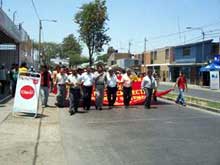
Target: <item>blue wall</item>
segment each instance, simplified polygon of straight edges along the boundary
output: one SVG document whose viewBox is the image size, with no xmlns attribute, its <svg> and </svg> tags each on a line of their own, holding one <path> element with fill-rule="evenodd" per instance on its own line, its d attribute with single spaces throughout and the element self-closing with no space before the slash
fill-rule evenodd
<svg viewBox="0 0 220 165">
<path fill-rule="evenodd" d="M 174 47 L 174 63 L 197 63 L 206 62 L 210 59 L 211 55 L 211 51 L 212 45 L 211 41 L 209 42 L 204 42 L 204 56 L 202 59 L 202 46 L 203 44 L 201 42 L 196 44 L 191 44 Z M 183 48 L 185 48 L 186 47 L 190 47 L 190 55 L 186 56 L 183 56 Z"/>
</svg>

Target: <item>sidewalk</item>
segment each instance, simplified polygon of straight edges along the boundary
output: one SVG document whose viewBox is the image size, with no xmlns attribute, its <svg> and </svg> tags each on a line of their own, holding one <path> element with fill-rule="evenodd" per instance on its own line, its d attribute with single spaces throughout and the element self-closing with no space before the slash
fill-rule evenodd
<svg viewBox="0 0 220 165">
<path fill-rule="evenodd" d="M 59 116 L 58 109 L 55 107 L 53 107 L 42 109 L 41 107 L 38 113 L 41 114 L 37 119 L 33 118 L 33 115 L 21 113 L 17 113 L 16 116 L 12 116 L 11 112 L 13 105 L 13 100 L 12 100 L 5 104 L 0 104 L 0 139 L 1 143 L 0 152 L 0 160 L 1 164 L 14 165 L 39 165 L 56 165 L 65 164 L 64 153 L 61 140 L 59 121 Z M 50 100 L 49 105 L 53 105 L 56 98 L 52 96 L 48 99 Z"/>
<path fill-rule="evenodd" d="M 188 88 L 190 89 L 194 89 L 201 90 L 205 91 L 218 92 L 220 93 L 220 89 L 216 90 L 209 89 L 211 88 L 208 86 L 201 86 L 193 84 L 187 84 Z M 159 82 L 159 84 L 164 85 L 166 85 L 172 87 L 174 86 L 175 82 L 161 82 L 163 81 Z"/>
</svg>

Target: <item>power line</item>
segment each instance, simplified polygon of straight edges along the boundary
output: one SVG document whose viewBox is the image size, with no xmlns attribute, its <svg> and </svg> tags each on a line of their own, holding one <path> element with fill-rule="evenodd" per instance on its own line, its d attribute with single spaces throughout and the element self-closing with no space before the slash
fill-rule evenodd
<svg viewBox="0 0 220 165">
<path fill-rule="evenodd" d="M 35 0 L 31 0 L 32 4 L 33 7 L 36 15 L 38 19 L 39 21 L 40 19 L 40 17 L 35 4 L 34 1 Z"/>
</svg>

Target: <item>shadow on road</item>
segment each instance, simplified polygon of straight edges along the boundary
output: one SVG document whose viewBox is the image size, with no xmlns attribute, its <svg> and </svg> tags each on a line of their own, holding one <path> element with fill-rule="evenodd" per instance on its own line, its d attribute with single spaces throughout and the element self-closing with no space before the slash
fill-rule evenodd
<svg viewBox="0 0 220 165">
<path fill-rule="evenodd" d="M 38 132 L 36 142 L 34 149 L 34 156 L 32 165 L 36 165 L 36 162 L 38 154 L 39 141 L 41 136 L 41 131 L 42 121 L 43 117 L 41 117 L 40 120 L 38 128 Z M 44 116 L 42 115 L 47 116 L 45 115 L 44 114 L 44 109 L 43 107 L 41 115 Z"/>
</svg>

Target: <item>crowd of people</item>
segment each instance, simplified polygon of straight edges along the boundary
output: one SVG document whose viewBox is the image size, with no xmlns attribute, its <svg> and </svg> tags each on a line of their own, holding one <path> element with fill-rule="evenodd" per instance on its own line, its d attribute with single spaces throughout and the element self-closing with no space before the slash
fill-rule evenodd
<svg viewBox="0 0 220 165">
<path fill-rule="evenodd" d="M 132 83 L 137 80 L 141 81 L 141 88 L 144 92 L 146 94 L 146 98 L 144 102 L 144 107 L 147 109 L 151 108 L 151 98 L 153 98 L 155 102 L 157 99 L 155 93 L 159 84 L 159 78 L 158 74 L 150 69 L 148 69 L 147 73 L 143 73 L 136 76 L 130 69 L 124 70 L 116 70 L 112 68 L 105 69 L 103 65 L 98 65 L 96 69 L 88 67 L 83 69 L 81 68 L 66 68 L 68 67 L 57 65 L 52 71 L 47 65 L 42 65 L 40 71 L 41 77 L 40 90 L 41 100 L 43 108 L 48 106 L 48 101 L 49 93 L 52 92 L 56 94 L 56 106 L 61 107 L 67 106 L 66 100 L 69 100 L 69 111 L 70 115 L 76 114 L 81 104 L 85 111 L 89 111 L 91 106 L 92 93 L 94 90 L 95 96 L 95 108 L 98 110 L 102 110 L 103 106 L 104 92 L 107 91 L 108 108 L 111 109 L 113 108 L 116 100 L 118 88 L 118 84 L 122 84 L 123 97 L 123 101 L 125 109 L 129 108 L 132 95 Z M 24 61 L 20 66 L 13 64 L 9 72 L 12 95 L 15 96 L 15 91 L 17 82 L 18 74 L 30 72 L 35 72 L 33 67 L 28 68 L 26 63 Z M 180 74 L 173 88 L 173 89 L 178 85 L 179 93 L 176 103 L 181 103 L 179 104 L 185 105 L 184 92 L 187 87 L 186 80 L 181 71 Z M 4 85 L 4 80 L 0 83 Z"/>
<path fill-rule="evenodd" d="M 81 103 L 84 111 L 89 111 L 91 106 L 92 93 L 94 90 L 95 96 L 95 109 L 99 110 L 103 110 L 103 102 L 105 89 L 107 93 L 108 106 L 109 110 L 113 108 L 116 100 L 118 88 L 118 84 L 121 83 L 123 87 L 123 95 L 124 105 L 127 110 L 129 108 L 132 95 L 132 83 L 139 78 L 131 72 L 130 68 L 124 71 L 125 72 L 110 68 L 109 67 L 107 71 L 102 65 L 98 65 L 96 69 L 88 67 L 83 69 L 82 68 L 74 69 L 70 69 L 63 66 L 56 66 L 54 71 L 50 72 L 49 73 L 48 68 L 44 67 L 41 73 L 41 91 L 42 105 L 46 108 L 49 94 L 48 90 L 56 93 L 56 106 L 61 107 L 65 107 L 67 98 L 69 101 L 69 109 L 70 115 L 75 114 L 78 110 Z M 141 80 L 142 80 L 141 87 L 146 94 L 145 108 L 150 108 L 151 98 L 153 94 L 153 90 L 157 90 L 156 89 L 158 82 L 154 77 L 152 73 L 152 70 L 148 70 L 147 74 L 138 75 Z M 79 101 L 82 100 L 82 102 Z"/>
</svg>

